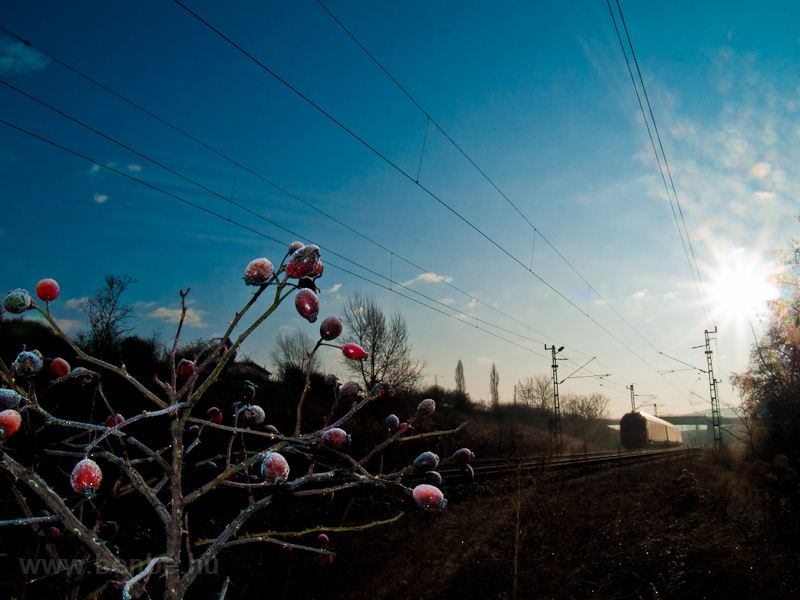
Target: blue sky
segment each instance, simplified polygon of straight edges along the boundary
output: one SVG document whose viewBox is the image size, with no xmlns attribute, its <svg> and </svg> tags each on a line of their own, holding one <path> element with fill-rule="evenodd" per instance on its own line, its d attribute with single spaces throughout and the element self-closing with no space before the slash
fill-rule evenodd
<svg viewBox="0 0 800 600">
<path fill-rule="evenodd" d="M 704 369 L 704 330 L 720 327 L 714 356 L 723 402 L 737 402 L 726 379 L 743 368 L 769 292 L 765 283 L 774 251 L 787 246 L 797 229 L 800 138 L 800 10 L 795 3 L 679 2 L 662 5 L 624 2 L 622 6 L 709 303 L 704 311 L 667 195 L 615 31 L 606 2 L 324 2 L 331 11 L 425 111 L 416 106 L 315 1 L 218 3 L 188 0 L 185 5 L 332 117 L 325 115 L 173 1 L 143 4 L 24 2 L 3 7 L 0 25 L 31 45 L 0 32 L 0 119 L 71 150 L 81 158 L 0 122 L 1 242 L 7 259 L 0 268 L 6 288 L 33 287 L 41 277 L 56 277 L 63 289 L 53 313 L 73 332 L 84 324 L 76 303 L 99 285 L 104 273 L 126 273 L 138 280 L 127 295 L 137 308 L 139 330 L 172 335 L 180 290 L 191 286 L 192 318 L 184 339 L 218 335 L 251 293 L 240 281 L 247 262 L 260 255 L 279 262 L 286 244 L 301 237 L 323 247 L 322 316 L 340 314 L 344 297 L 358 288 L 373 292 L 388 314 L 398 309 L 406 318 L 416 354 L 427 359 L 429 380 L 452 387 L 456 362 L 463 361 L 468 390 L 475 399 L 487 399 L 492 362 L 501 374 L 501 401 L 510 401 L 516 380 L 550 371 L 544 344 L 565 345 L 562 378 L 594 357 L 581 375 L 612 373 L 611 377 L 568 379 L 561 391 L 606 393 L 614 416 L 630 408 L 629 384 L 666 414 L 703 409 L 708 397 L 708 377 L 684 367 L 659 352 Z M 276 335 L 301 328 L 316 336 L 317 327 L 302 320 L 289 302 L 244 346 L 245 353 L 264 364 Z M 34 50 L 33 45 L 197 139 L 204 147 Z M 426 113 L 500 189 L 507 201 L 427 117 Z M 119 143 L 110 141 L 23 95 L 21 91 Z M 339 369 L 335 353 L 322 356 L 328 370 Z M 228 204 L 229 198 L 278 226 Z M 396 294 L 398 289 L 440 313 Z"/>
</svg>

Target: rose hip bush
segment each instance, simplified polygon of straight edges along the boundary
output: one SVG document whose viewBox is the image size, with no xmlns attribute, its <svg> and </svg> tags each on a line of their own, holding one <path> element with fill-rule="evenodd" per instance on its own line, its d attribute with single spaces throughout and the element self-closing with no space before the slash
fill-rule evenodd
<svg viewBox="0 0 800 600">
<path fill-rule="evenodd" d="M 232 408 L 200 406 L 200 401 L 251 333 L 273 314 L 287 297 L 294 295 L 295 310 L 312 324 L 322 310 L 315 282 L 324 271 L 318 246 L 293 242 L 277 269 L 266 257 L 253 260 L 244 268 L 244 284 L 257 288 L 248 302 L 235 316 L 225 334 L 192 360 L 176 358 L 190 290 L 180 292 L 181 317 L 169 356 L 169 376 L 145 384 L 129 373 L 124 364 L 117 366 L 88 355 L 58 327 L 49 310 L 61 291 L 54 279 L 41 279 L 34 288 L 39 303 L 25 289 L 15 288 L 4 297 L 3 309 L 15 315 L 37 310 L 75 356 L 44 357 L 38 350 L 22 348 L 11 366 L 0 360 L 0 463 L 18 505 L 18 517 L 0 521 L 0 526 L 27 526 L 39 534 L 51 559 L 60 560 L 58 544 L 71 535 L 77 542 L 79 564 L 92 566 L 93 591 L 79 593 L 81 577 L 69 577 L 69 598 L 100 596 L 135 598 L 146 596 L 151 575 L 161 573 L 164 599 L 180 600 L 221 551 L 243 544 L 269 543 L 317 554 L 319 566 L 331 565 L 334 553 L 327 549 L 328 535 L 392 521 L 403 515 L 350 527 L 318 525 L 294 532 L 252 531 L 253 516 L 296 498 L 367 486 L 401 491 L 418 510 L 441 511 L 446 504 L 436 467 L 447 461 L 465 465 L 473 456 L 466 448 L 443 460 L 431 452 L 422 453 L 413 464 L 383 474 L 384 452 L 396 443 L 454 433 L 459 430 L 413 434 L 413 425 L 436 410 L 434 400 L 426 399 L 401 423 L 396 415 L 381 416 L 385 438 L 360 457 L 350 454 L 351 438 L 345 427 L 369 403 L 379 403 L 387 388 L 381 382 L 366 392 L 355 382 L 340 383 L 334 375 L 325 376 L 324 386 L 331 409 L 310 428 L 302 412 L 311 384 L 311 360 L 307 364 L 305 386 L 293 409 L 294 428 L 282 432 L 266 421 L 264 408 L 256 402 L 258 386 L 247 380 L 240 382 Z M 146 538 L 148 560 L 104 538 L 112 524 L 103 517 L 122 497 L 137 494 L 162 532 Z M 64 407 L 50 402 L 55 386 L 75 386 L 92 390 L 90 418 L 64 418 Z M 338 347 L 346 360 L 363 360 L 368 354 L 356 344 L 335 345 L 343 327 L 340 318 L 329 315 L 319 325 L 319 339 L 308 358 L 324 346 Z M 197 523 L 191 516 L 203 500 L 224 489 L 225 508 L 211 522 Z M 110 379 L 134 389 L 146 409 L 138 410 L 103 392 L 103 383 Z M 234 337 L 245 315 L 258 310 L 259 304 L 267 304 L 249 327 Z M 52 379 L 44 390 L 35 380 L 44 367 Z M 87 394 L 62 394 L 62 403 L 86 401 Z M 404 479 L 425 474 L 425 482 L 411 489 Z M 197 538 L 192 529 L 213 530 L 213 535 Z M 47 470 L 44 458 L 59 467 Z M 97 402 L 105 414 L 97 419 Z M 218 597 L 225 598 L 227 579 Z M 31 507 L 47 506 L 36 515 Z"/>
</svg>

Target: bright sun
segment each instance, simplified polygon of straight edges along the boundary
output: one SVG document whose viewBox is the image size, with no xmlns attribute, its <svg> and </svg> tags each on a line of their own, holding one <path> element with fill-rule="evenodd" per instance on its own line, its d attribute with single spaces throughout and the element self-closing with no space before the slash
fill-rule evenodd
<svg viewBox="0 0 800 600">
<path fill-rule="evenodd" d="M 757 319 L 766 312 L 768 300 L 777 298 L 779 294 L 777 287 L 769 282 L 770 266 L 757 255 L 748 255 L 742 247 L 731 253 L 717 256 L 718 267 L 708 285 L 709 301 L 715 316 L 724 324 L 742 325 Z"/>
</svg>

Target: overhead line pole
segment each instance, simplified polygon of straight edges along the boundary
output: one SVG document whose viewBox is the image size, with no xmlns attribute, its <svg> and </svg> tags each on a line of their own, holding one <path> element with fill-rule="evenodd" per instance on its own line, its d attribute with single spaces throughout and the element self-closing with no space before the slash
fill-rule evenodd
<svg viewBox="0 0 800 600">
<path fill-rule="evenodd" d="M 713 331 L 705 330 L 705 352 L 707 359 L 712 413 L 712 426 L 714 438 L 714 446 L 715 450 L 721 447 L 722 443 L 721 416 L 720 405 L 717 384 L 719 381 L 715 379 L 713 371 L 711 343 L 713 337 L 717 332 L 716 326 Z"/>
<path fill-rule="evenodd" d="M 551 433 L 555 440 L 555 446 L 556 454 L 562 454 L 563 442 L 560 405 L 559 390 L 558 391 L 559 382 L 557 374 L 558 362 L 557 354 L 564 350 L 564 345 L 557 349 L 554 344 L 549 347 L 545 345 L 545 350 L 551 350 L 552 354 L 552 369 L 553 387 L 554 409 L 554 417 L 553 424 L 551 428 Z"/>
</svg>

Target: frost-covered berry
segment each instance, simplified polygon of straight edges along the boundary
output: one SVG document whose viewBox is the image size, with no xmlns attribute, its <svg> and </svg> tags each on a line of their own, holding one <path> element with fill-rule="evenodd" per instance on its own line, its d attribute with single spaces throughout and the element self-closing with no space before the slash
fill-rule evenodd
<svg viewBox="0 0 800 600">
<path fill-rule="evenodd" d="M 342 350 L 344 357 L 353 360 L 361 360 L 365 359 L 368 355 L 366 351 L 358 345 L 351 343 L 347 343 L 342 346 Z"/>
<path fill-rule="evenodd" d="M 343 430 L 339 428 L 333 428 L 323 432 L 322 441 L 332 446 L 337 448 L 350 443 L 350 436 Z"/>
<path fill-rule="evenodd" d="M 260 286 L 264 285 L 268 282 L 274 271 L 273 263 L 265 258 L 258 258 L 250 262 L 247 266 L 245 271 L 244 280 L 246 285 Z"/>
<path fill-rule="evenodd" d="M 57 540 L 61 537 L 61 533 L 60 529 L 54 526 L 50 526 L 47 530 L 46 534 L 49 539 L 53 541 Z"/>
<path fill-rule="evenodd" d="M 7 292 L 3 302 L 3 308 L 8 312 L 14 314 L 20 314 L 30 309 L 32 301 L 31 294 L 27 291 L 20 288 Z"/>
<path fill-rule="evenodd" d="M 443 480 L 441 474 L 436 471 L 431 470 L 425 473 L 422 479 L 427 483 L 439 487 L 442 485 Z"/>
<path fill-rule="evenodd" d="M 238 387 L 238 395 L 239 401 L 245 404 L 250 404 L 253 400 L 255 396 L 257 388 L 255 384 L 248 380 L 244 380 Z"/>
<path fill-rule="evenodd" d="M 324 547 L 325 546 L 329 543 L 329 539 L 327 535 L 321 532 L 318 536 L 317 541 L 320 545 Z"/>
<path fill-rule="evenodd" d="M 216 407 L 212 407 L 208 409 L 206 414 L 209 421 L 215 424 L 220 424 L 222 421 L 222 414 L 220 410 Z"/>
<path fill-rule="evenodd" d="M 412 493 L 414 499 L 419 506 L 425 510 L 434 512 L 443 510 L 447 504 L 443 494 L 437 487 L 427 484 L 422 484 L 415 487 Z"/>
<path fill-rule="evenodd" d="M 195 371 L 195 363 L 187 359 L 183 359 L 178 363 L 178 368 L 181 378 L 185 380 L 189 379 L 193 375 Z"/>
<path fill-rule="evenodd" d="M 59 284 L 53 279 L 49 278 L 45 278 L 38 282 L 35 287 L 35 292 L 38 298 L 43 301 L 50 301 L 54 300 L 58 297 L 60 290 Z"/>
<path fill-rule="evenodd" d="M 436 406 L 435 401 L 431 399 L 425 399 L 420 402 L 418 406 L 417 411 L 419 414 L 424 416 L 432 414 L 435 410 Z"/>
<path fill-rule="evenodd" d="M 416 470 L 422 472 L 433 471 L 438 465 L 439 461 L 439 457 L 435 454 L 431 452 L 423 452 L 414 460 L 413 465 Z"/>
<path fill-rule="evenodd" d="M 466 465 L 470 463 L 474 458 L 474 454 L 467 448 L 462 448 L 454 453 L 451 458 L 459 465 Z"/>
<path fill-rule="evenodd" d="M 324 381 L 325 386 L 334 387 L 339 384 L 338 383 L 338 378 L 333 374 L 329 374 L 325 376 Z"/>
<path fill-rule="evenodd" d="M 70 373 L 71 368 L 67 361 L 61 358 L 53 359 L 50 365 L 51 372 L 53 373 L 58 377 L 63 377 Z"/>
<path fill-rule="evenodd" d="M 265 413 L 262 407 L 258 405 L 249 405 L 244 410 L 244 418 L 246 423 L 251 426 L 259 426 L 265 420 Z"/>
<path fill-rule="evenodd" d="M 98 489 L 102 480 L 102 473 L 97 463 L 87 457 L 78 463 L 74 468 L 70 477 L 70 483 L 74 491 L 87 497 L 91 497 Z"/>
<path fill-rule="evenodd" d="M 336 339 L 341 335 L 343 328 L 343 324 L 340 318 L 333 316 L 335 317 L 328 317 L 324 319 L 320 326 L 320 337 L 326 341 L 330 341 Z"/>
<path fill-rule="evenodd" d="M 387 383 L 382 381 L 380 381 L 375 384 L 369 394 L 374 397 L 379 397 L 385 394 L 389 387 Z"/>
<path fill-rule="evenodd" d="M 345 398 L 353 396 L 360 392 L 362 389 L 361 385 L 356 382 L 351 381 L 344 384 L 341 388 L 339 394 L 341 398 Z"/>
<path fill-rule="evenodd" d="M 299 241 L 295 241 L 290 244 L 288 248 L 288 252 L 291 254 L 295 252 L 304 246 L 305 245 L 301 242 Z"/>
<path fill-rule="evenodd" d="M 16 409 L 23 398 L 18 392 L 8 389 L 0 389 L 0 409 Z"/>
<path fill-rule="evenodd" d="M 318 561 L 319 565 L 322 567 L 326 567 L 331 565 L 333 561 L 333 556 L 329 554 L 320 554 Z"/>
<path fill-rule="evenodd" d="M 318 317 L 320 306 L 319 300 L 316 294 L 309 289 L 299 289 L 295 295 L 295 306 L 299 314 L 311 323 L 314 323 Z"/>
<path fill-rule="evenodd" d="M 286 264 L 286 273 L 288 277 L 297 279 L 308 276 L 315 276 L 321 273 L 320 251 L 318 246 L 312 244 L 301 247 L 292 254 Z"/>
<path fill-rule="evenodd" d="M 264 432 L 273 434 L 274 435 L 279 435 L 279 431 L 274 425 L 268 424 L 270 425 L 267 425 L 262 428 Z"/>
<path fill-rule="evenodd" d="M 287 461 L 281 454 L 273 452 L 267 452 L 263 458 L 261 469 L 262 478 L 269 484 L 274 484 L 278 485 L 286 482 L 289 474 L 289 466 Z"/>
<path fill-rule="evenodd" d="M 10 437 L 18 431 L 21 425 L 21 415 L 16 410 L 10 409 L 0 411 L 0 438 Z"/>
<path fill-rule="evenodd" d="M 42 367 L 42 354 L 37 350 L 20 352 L 17 357 L 11 368 L 14 373 L 20 377 L 32 377 L 39 373 Z"/>
<path fill-rule="evenodd" d="M 109 415 L 105 422 L 106 427 L 112 428 L 119 424 L 123 423 L 125 419 L 121 414 L 117 413 L 114 415 Z"/>
<path fill-rule="evenodd" d="M 391 414 L 386 417 L 385 422 L 386 427 L 390 430 L 398 427 L 400 423 L 398 418 L 395 414 Z"/>
</svg>

